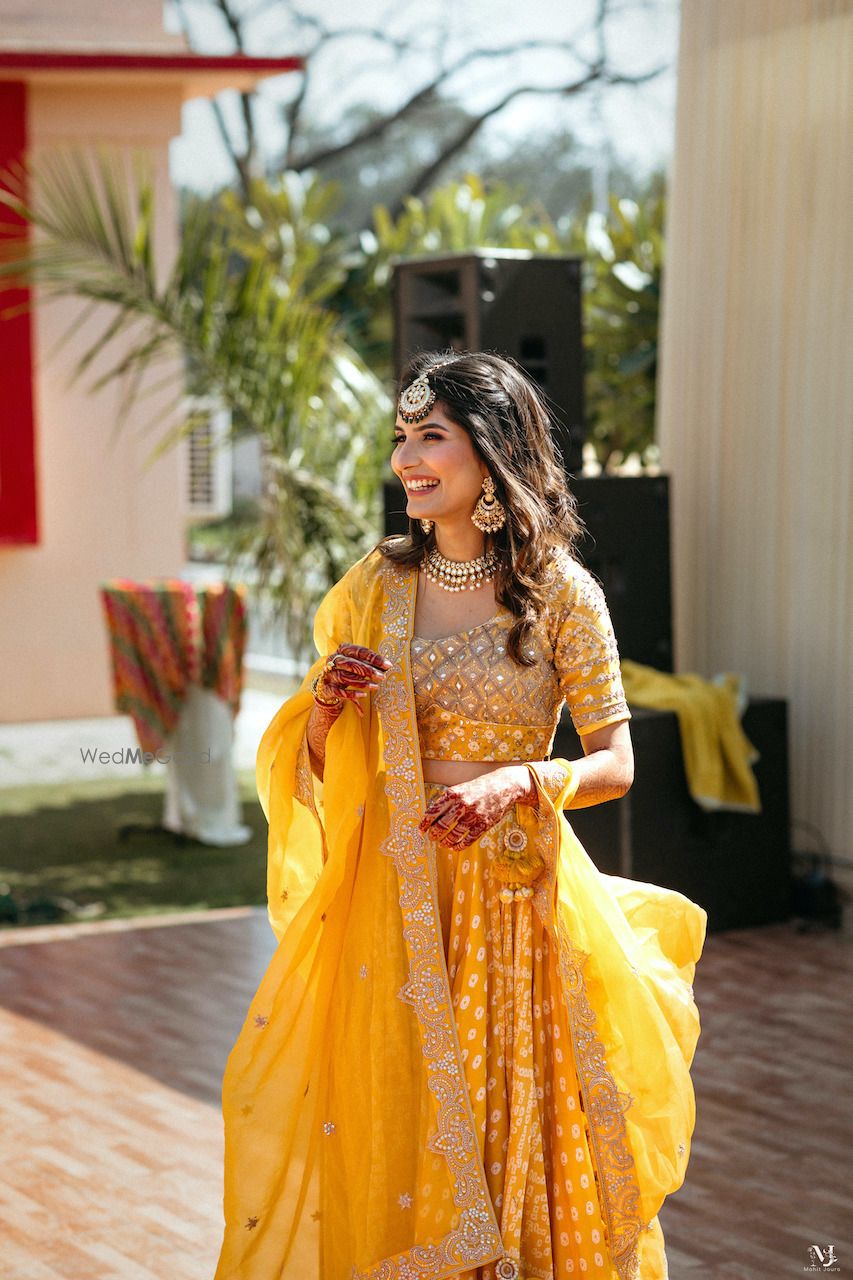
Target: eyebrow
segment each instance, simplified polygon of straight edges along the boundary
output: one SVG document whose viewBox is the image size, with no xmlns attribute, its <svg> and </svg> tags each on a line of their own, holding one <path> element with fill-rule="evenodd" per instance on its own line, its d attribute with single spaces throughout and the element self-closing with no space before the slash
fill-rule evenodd
<svg viewBox="0 0 853 1280">
<path fill-rule="evenodd" d="M 437 422 L 426 422 L 426 423 L 415 425 L 413 428 L 414 431 L 423 431 L 429 429 L 437 429 L 444 430 L 448 429 L 445 425 Z M 398 431 L 403 431 L 405 428 L 396 423 L 395 424 L 394 429 Z"/>
</svg>

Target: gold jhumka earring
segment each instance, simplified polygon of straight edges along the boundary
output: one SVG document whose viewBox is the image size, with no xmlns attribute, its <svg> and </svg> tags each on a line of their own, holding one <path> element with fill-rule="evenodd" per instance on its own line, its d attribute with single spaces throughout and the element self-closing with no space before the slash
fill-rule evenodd
<svg viewBox="0 0 853 1280">
<path fill-rule="evenodd" d="M 478 529 L 484 532 L 494 532 L 500 529 L 506 522 L 506 510 L 496 497 L 494 481 L 487 474 L 482 483 L 483 492 L 478 501 L 471 516 L 472 521 Z"/>
<path fill-rule="evenodd" d="M 433 527 L 433 521 L 428 519 L 420 519 L 420 523 L 421 527 L 425 534 L 429 534 Z"/>
</svg>

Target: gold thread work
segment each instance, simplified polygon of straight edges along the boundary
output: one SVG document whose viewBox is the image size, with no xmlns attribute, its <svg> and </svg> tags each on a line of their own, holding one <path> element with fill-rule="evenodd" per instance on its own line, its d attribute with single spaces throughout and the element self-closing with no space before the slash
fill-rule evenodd
<svg viewBox="0 0 853 1280">
<path fill-rule="evenodd" d="M 418 777 L 414 761 L 417 744 L 408 688 L 408 656 L 411 577 L 387 562 L 383 567 L 385 600 L 380 651 L 393 665 L 374 696 L 383 731 L 386 792 L 389 803 L 389 829 L 380 851 L 394 861 L 398 876 L 404 937 L 409 960 L 409 974 L 399 996 L 412 1007 L 420 1028 L 429 1088 L 437 1102 L 436 1129 L 429 1148 L 445 1159 L 451 1173 L 454 1204 L 460 1213 L 459 1225 L 438 1242 L 415 1246 L 362 1273 L 353 1268 L 353 1280 L 432 1280 L 494 1260 L 503 1254 L 503 1245 L 486 1188 L 456 1039 L 439 923 L 432 894 L 427 843 L 418 826 Z"/>
</svg>

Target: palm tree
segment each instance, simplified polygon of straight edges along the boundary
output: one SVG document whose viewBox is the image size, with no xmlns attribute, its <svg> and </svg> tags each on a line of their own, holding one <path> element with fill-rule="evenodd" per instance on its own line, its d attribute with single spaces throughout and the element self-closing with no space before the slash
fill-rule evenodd
<svg viewBox="0 0 853 1280">
<path fill-rule="evenodd" d="M 256 183 L 245 205 L 227 194 L 216 200 L 187 200 L 179 251 L 170 272 L 162 273 L 155 259 L 154 199 L 151 178 L 139 163 L 130 172 L 117 156 L 71 151 L 52 153 L 27 173 L 6 174 L 0 192 L 0 204 L 39 230 L 34 244 L 27 243 L 12 220 L 3 229 L 0 288 L 32 279 L 44 295 L 77 297 L 105 315 L 103 330 L 75 365 L 75 377 L 86 374 L 96 356 L 109 358 L 109 368 L 91 384 L 93 391 L 119 379 L 126 408 L 151 388 L 155 369 L 162 371 L 159 387 L 172 382 L 176 409 L 188 393 L 214 395 L 231 411 L 232 437 L 257 433 L 266 459 L 263 496 L 253 519 L 235 531 L 230 561 L 255 567 L 257 591 L 282 615 L 289 643 L 297 654 L 305 650 L 308 620 L 325 590 L 378 536 L 382 465 L 379 428 L 393 408 L 383 386 L 346 339 L 343 321 L 327 303 L 346 273 L 347 244 L 327 231 L 324 219 L 333 193 L 327 184 L 287 173 L 275 187 Z M 157 440 L 151 458 L 177 443 L 193 424 L 178 411 L 175 425 Z"/>
</svg>

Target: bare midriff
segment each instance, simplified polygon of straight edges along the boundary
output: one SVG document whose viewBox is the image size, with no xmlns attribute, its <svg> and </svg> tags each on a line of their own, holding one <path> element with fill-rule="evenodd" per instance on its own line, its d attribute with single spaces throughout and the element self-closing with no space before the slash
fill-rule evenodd
<svg viewBox="0 0 853 1280">
<path fill-rule="evenodd" d="M 522 761 L 459 761 L 428 759 L 421 758 L 424 781 L 452 785 L 459 782 L 469 781 L 477 777 L 512 764 L 523 763 Z"/>
</svg>

